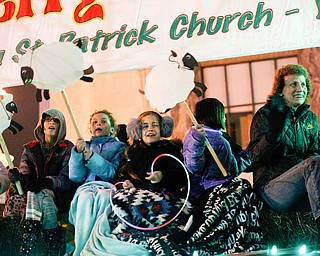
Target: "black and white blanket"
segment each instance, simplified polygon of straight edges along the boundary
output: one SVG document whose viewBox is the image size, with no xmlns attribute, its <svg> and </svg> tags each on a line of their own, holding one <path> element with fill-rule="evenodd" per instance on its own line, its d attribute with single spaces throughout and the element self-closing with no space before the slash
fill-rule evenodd
<svg viewBox="0 0 320 256">
<path fill-rule="evenodd" d="M 259 218 L 262 207 L 262 203 L 256 197 L 252 190 L 251 184 L 247 180 L 236 178 L 214 188 L 209 195 L 208 199 L 204 206 L 203 211 L 197 211 L 194 217 L 195 221 L 188 232 L 189 238 L 181 244 L 187 252 L 197 251 L 199 255 L 228 254 L 238 252 L 246 252 L 266 249 L 263 237 L 261 230 Z"/>
</svg>

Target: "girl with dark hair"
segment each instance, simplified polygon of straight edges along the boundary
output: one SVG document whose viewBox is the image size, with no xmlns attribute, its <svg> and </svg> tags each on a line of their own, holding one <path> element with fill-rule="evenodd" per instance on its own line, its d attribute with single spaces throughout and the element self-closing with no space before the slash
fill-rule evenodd
<svg viewBox="0 0 320 256">
<path fill-rule="evenodd" d="M 242 151 L 242 149 L 240 145 L 236 143 L 226 131 L 226 123 L 225 108 L 223 104 L 219 100 L 215 98 L 206 98 L 201 101 L 197 106 L 195 115 L 198 122 L 214 129 L 220 130 L 223 137 L 229 142 L 233 154 L 236 155 Z M 247 161 L 250 163 L 250 160 Z"/>
<path fill-rule="evenodd" d="M 191 179 L 191 188 L 190 201 L 194 207 L 192 214 L 193 216 L 193 223 L 187 231 L 170 237 L 180 245 L 192 248 L 200 254 L 207 255 L 206 253 L 215 254 L 226 254 L 245 251 L 253 251 L 260 250 L 265 248 L 259 222 L 259 212 L 262 208 L 262 204 L 256 197 L 252 190 L 251 184 L 246 179 L 236 178 L 252 163 L 246 151 L 241 151 L 234 155 L 228 141 L 223 135 L 225 131 L 225 114 L 223 104 L 218 100 L 214 98 L 206 98 L 196 103 L 195 116 L 199 125 L 190 128 L 184 139 L 183 151 L 184 161 L 190 172 L 192 172 Z M 214 150 L 222 165 L 227 172 L 227 176 L 224 177 L 219 167 L 207 148 L 205 142 L 206 137 Z"/>
</svg>

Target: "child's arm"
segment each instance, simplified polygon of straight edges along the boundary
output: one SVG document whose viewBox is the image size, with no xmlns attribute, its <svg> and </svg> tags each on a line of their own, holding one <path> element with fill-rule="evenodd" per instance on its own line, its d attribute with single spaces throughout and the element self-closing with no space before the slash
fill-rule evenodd
<svg viewBox="0 0 320 256">
<path fill-rule="evenodd" d="M 77 183 L 81 183 L 85 181 L 87 176 L 87 170 L 85 166 L 85 163 L 82 151 L 81 153 L 77 152 L 77 148 L 78 147 L 74 146 L 71 151 L 71 154 L 69 162 L 69 179 L 74 182 Z"/>
<path fill-rule="evenodd" d="M 188 169 L 193 173 L 195 173 L 203 170 L 205 164 L 205 160 L 204 151 L 206 147 L 205 144 L 205 132 L 202 126 L 197 128 L 195 127 L 190 128 L 190 129 L 186 135 L 184 140 L 183 149 L 184 162 Z"/>
<path fill-rule="evenodd" d="M 86 161 L 85 166 L 93 172 L 100 178 L 105 181 L 111 181 L 114 177 L 119 166 L 120 162 L 123 158 L 123 154 L 125 149 L 125 144 L 120 142 L 116 142 L 112 146 L 108 148 L 108 155 L 107 159 L 95 152 L 93 152 L 90 158 Z"/>
</svg>

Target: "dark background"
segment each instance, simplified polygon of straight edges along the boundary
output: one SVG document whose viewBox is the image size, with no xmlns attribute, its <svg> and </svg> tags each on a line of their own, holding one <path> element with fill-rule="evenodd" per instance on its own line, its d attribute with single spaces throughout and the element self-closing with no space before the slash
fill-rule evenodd
<svg viewBox="0 0 320 256">
<path fill-rule="evenodd" d="M 18 108 L 18 113 L 13 115 L 12 119 L 22 125 L 25 128 L 21 131 L 14 135 L 9 129 L 3 130 L 3 136 L 8 149 L 10 155 L 14 156 L 14 165 L 18 167 L 20 161 L 20 157 L 23 149 L 23 145 L 28 142 L 35 139 L 34 134 L 34 130 L 38 122 L 39 116 L 39 103 L 35 100 L 36 88 L 32 85 L 23 85 L 19 86 L 15 86 L 11 87 L 3 88 L 7 93 L 13 94 L 13 100 L 16 104 Z"/>
</svg>

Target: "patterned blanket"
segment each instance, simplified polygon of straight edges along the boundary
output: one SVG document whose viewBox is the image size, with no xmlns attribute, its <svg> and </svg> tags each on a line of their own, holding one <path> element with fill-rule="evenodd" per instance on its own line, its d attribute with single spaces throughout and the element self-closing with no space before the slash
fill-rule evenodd
<svg viewBox="0 0 320 256">
<path fill-rule="evenodd" d="M 195 216 L 196 221 L 188 232 L 186 241 L 179 244 L 189 253 L 195 251 L 200 255 L 227 254 L 239 252 L 247 252 L 267 249 L 266 248 L 260 226 L 260 213 L 262 209 L 262 203 L 256 197 L 252 190 L 251 184 L 247 180 L 236 178 L 213 188 L 202 211 L 198 211 Z"/>
<path fill-rule="evenodd" d="M 205 202 L 202 209 L 192 210 L 189 203 L 179 216 L 171 223 L 163 228 L 147 231 L 133 228 L 125 224 L 117 215 L 136 226 L 147 228 L 152 228 L 167 222 L 179 211 L 184 201 L 163 193 L 143 190 L 120 190 L 113 196 L 113 209 L 100 218 L 91 235 L 90 240 L 87 244 L 83 255 L 94 253 L 101 255 L 125 255 L 129 250 L 131 255 L 192 255 L 196 250 L 199 255 L 211 255 L 262 250 L 266 249 L 260 227 L 259 216 L 262 204 L 256 197 L 252 190 L 250 183 L 246 180 L 236 178 L 213 188 L 208 194 L 208 198 Z M 193 214 L 193 223 L 187 232 L 183 230 L 191 213 Z"/>
<path fill-rule="evenodd" d="M 113 205 L 113 212 L 109 217 L 109 222 L 113 231 L 112 233 L 119 236 L 119 238 L 123 239 L 123 233 L 129 234 L 134 236 L 141 233 L 141 231 L 147 231 L 148 235 L 155 233 L 159 234 L 159 232 L 166 234 L 167 230 L 176 228 L 180 225 L 185 224 L 191 211 L 191 205 L 183 199 L 175 197 L 167 191 L 155 191 L 151 185 L 148 189 L 137 189 L 135 188 L 118 190 L 113 197 L 112 201 Z M 186 206 L 182 209 L 184 205 Z"/>
</svg>

